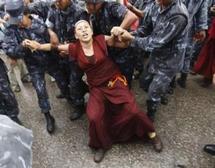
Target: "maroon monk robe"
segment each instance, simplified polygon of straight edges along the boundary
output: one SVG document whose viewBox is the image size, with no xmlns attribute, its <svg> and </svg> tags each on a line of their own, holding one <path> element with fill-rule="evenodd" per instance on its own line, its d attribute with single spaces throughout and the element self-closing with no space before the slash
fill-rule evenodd
<svg viewBox="0 0 215 168">
<path fill-rule="evenodd" d="M 82 70 L 86 73 L 89 86 L 90 95 L 87 106 L 87 114 L 89 122 L 89 135 L 90 137 L 89 146 L 93 148 L 98 148 L 109 149 L 114 142 L 122 142 L 130 140 L 132 137 L 136 136 L 143 139 L 151 132 L 156 132 L 152 123 L 148 118 L 145 113 L 140 110 L 137 106 L 134 96 L 128 88 L 125 78 L 121 74 L 117 66 L 113 62 L 107 55 L 107 48 L 105 40 L 103 35 L 93 37 L 93 42 L 94 56 L 90 57 L 85 56 L 81 46 L 80 42 L 72 43 L 69 46 L 69 53 L 71 58 L 76 60 Z"/>
<path fill-rule="evenodd" d="M 215 75 L 215 19 L 213 19 L 212 25 L 208 32 L 209 36 L 202 49 L 196 63 L 194 67 L 194 71 L 199 74 L 203 75 L 205 78 L 212 79 L 213 75 L 214 73 Z"/>
</svg>

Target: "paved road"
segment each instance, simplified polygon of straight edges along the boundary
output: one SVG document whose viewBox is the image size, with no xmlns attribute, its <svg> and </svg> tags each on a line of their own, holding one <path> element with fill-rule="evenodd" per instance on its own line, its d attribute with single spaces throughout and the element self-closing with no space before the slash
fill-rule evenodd
<svg viewBox="0 0 215 168">
<path fill-rule="evenodd" d="M 170 101 L 168 106 L 161 106 L 157 114 L 155 124 L 158 131 L 164 143 L 164 151 L 159 154 L 155 153 L 150 145 L 139 142 L 124 144 L 120 144 L 114 145 L 112 149 L 108 151 L 103 162 L 99 164 L 93 163 L 93 153 L 87 145 L 88 139 L 88 125 L 86 115 L 77 121 L 71 122 L 68 117 L 72 109 L 68 103 L 64 100 L 56 100 L 55 95 L 59 93 L 55 83 L 51 83 L 49 77 L 47 77 L 47 85 L 52 107 L 52 113 L 56 119 L 57 129 L 55 134 L 51 136 L 46 132 L 44 118 L 38 107 L 36 96 L 31 84 L 20 85 L 23 92 L 16 94 L 19 104 L 21 112 L 20 117 L 25 126 L 33 130 L 34 137 L 33 150 L 33 168 L 215 168 L 215 159 L 201 151 L 204 144 L 211 143 L 215 143 L 215 93 L 215 88 L 204 89 L 199 86 L 200 76 L 189 77 L 188 86 L 186 90 L 177 87 L 174 95 L 170 96 Z M 146 94 L 138 88 L 137 82 L 134 82 L 134 90 L 141 108 L 146 109 L 145 100 Z"/>
</svg>

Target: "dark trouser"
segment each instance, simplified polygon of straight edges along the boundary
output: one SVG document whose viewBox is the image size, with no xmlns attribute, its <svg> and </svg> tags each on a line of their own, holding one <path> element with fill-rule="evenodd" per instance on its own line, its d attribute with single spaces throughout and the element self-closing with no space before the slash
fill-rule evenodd
<svg viewBox="0 0 215 168">
<path fill-rule="evenodd" d="M 132 50 L 131 48 L 123 49 L 110 48 L 109 50 L 109 54 L 110 56 L 117 65 L 118 65 L 121 72 L 126 78 L 129 86 L 129 88 L 131 88 L 132 78 L 134 70 L 135 61 L 133 59 L 133 55 Z"/>
<path fill-rule="evenodd" d="M 84 104 L 84 96 L 85 94 L 88 90 L 88 86 L 83 82 L 82 78 L 84 74 L 83 72 L 75 62 L 70 62 L 70 86 L 69 84 L 70 92 L 70 99 L 74 107 L 83 106 Z"/>
<path fill-rule="evenodd" d="M 140 85 L 144 90 L 148 92 L 148 100 L 152 100 L 152 101 L 160 103 L 161 97 L 166 95 L 169 85 L 171 81 L 175 75 L 176 73 L 174 72 L 170 73 L 161 73 L 153 74 L 149 72 L 147 70 L 141 75 L 140 80 Z"/>
<path fill-rule="evenodd" d="M 42 112 L 45 113 L 49 112 L 50 108 L 51 109 L 49 100 L 46 88 L 45 76 L 45 72 L 46 72 L 55 79 L 58 86 L 61 91 L 61 93 L 68 97 L 69 90 L 68 87 L 68 83 L 64 73 L 61 70 L 58 64 L 51 64 L 51 66 L 44 67 L 42 66 L 36 65 L 32 66 L 27 64 L 27 67 L 32 80 L 32 83 L 36 91 L 38 99 L 38 103 L 40 107 Z"/>
<path fill-rule="evenodd" d="M 10 87 L 10 83 L 9 82 L 6 70 L 6 68 L 2 60 L 0 58 L 0 114 L 4 114 L 10 117 L 14 117 L 18 115 L 19 113 L 18 104 L 16 100 L 15 96 Z"/>
</svg>

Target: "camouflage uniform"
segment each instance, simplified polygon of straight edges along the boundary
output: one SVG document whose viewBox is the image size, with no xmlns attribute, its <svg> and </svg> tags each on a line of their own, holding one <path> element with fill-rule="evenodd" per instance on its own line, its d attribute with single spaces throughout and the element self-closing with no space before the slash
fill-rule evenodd
<svg viewBox="0 0 215 168">
<path fill-rule="evenodd" d="M 92 20 L 94 34 L 99 34 L 110 35 L 110 33 L 111 29 L 115 26 L 120 26 L 127 12 L 127 8 L 124 6 L 118 3 L 114 2 L 104 2 L 102 7 L 99 12 L 94 15 L 93 14 L 91 18 Z M 109 54 L 117 65 L 118 65 L 123 75 L 127 78 L 130 87 L 131 84 L 134 67 L 134 62 L 131 56 L 131 50 L 130 48 L 126 49 L 123 49 L 109 48 Z"/>
<path fill-rule="evenodd" d="M 190 67 L 190 62 L 192 58 L 193 53 L 195 49 L 195 44 L 193 41 L 193 37 L 195 33 L 200 31 L 203 30 L 207 30 L 208 28 L 208 22 L 207 24 L 208 16 L 208 0 L 183 0 L 186 7 L 187 7 L 189 14 L 189 24 L 188 33 L 188 37 L 186 41 L 187 45 L 186 53 L 185 54 L 184 65 L 182 71 L 182 73 L 186 73 L 185 74 L 189 73 Z"/>
<path fill-rule="evenodd" d="M 208 0 L 208 25 L 210 28 L 212 20 L 212 19 L 215 15 L 210 11 L 210 9 L 214 4 L 215 6 L 215 0 Z"/>
<path fill-rule="evenodd" d="M 191 65 L 191 69 L 197 59 L 203 45 L 205 41 L 202 42 L 193 42 L 193 48 L 192 46 L 193 50 L 191 56 L 192 56 Z M 208 27 L 210 27 L 212 20 L 213 16 L 214 17 L 210 11 L 210 7 L 214 5 L 215 5 L 215 0 L 208 0 L 208 6 L 207 4 L 208 10 L 208 20 L 207 24 L 208 22 Z"/>
<path fill-rule="evenodd" d="M 32 19 L 32 24 L 30 28 L 19 28 L 15 25 L 9 25 L 5 32 L 5 37 L 3 45 L 2 45 L 5 52 L 9 57 L 16 59 L 23 58 L 25 62 L 32 80 L 33 85 L 37 93 L 38 98 L 38 102 L 42 112 L 44 113 L 48 113 L 50 109 L 51 109 L 45 84 L 45 72 L 46 72 L 55 78 L 58 86 L 63 94 L 67 95 L 68 91 L 68 88 L 65 76 L 62 72 L 59 67 L 58 61 L 59 59 L 58 55 L 46 52 L 42 52 L 38 51 L 32 53 L 30 50 L 22 47 L 21 44 L 24 39 L 30 39 L 35 40 L 41 43 L 45 43 L 49 42 L 49 37 L 48 33 L 47 28 L 43 21 L 38 19 Z"/>
<path fill-rule="evenodd" d="M 136 7 L 136 8 L 145 12 L 146 12 L 150 9 L 151 5 L 149 4 L 151 4 L 155 1 L 153 0 L 137 0 L 131 4 Z"/>
<path fill-rule="evenodd" d="M 75 23 L 80 20 L 83 19 L 87 20 L 88 19 L 88 15 L 86 11 L 85 11 L 79 6 L 75 3 L 72 2 L 69 7 L 65 11 L 58 9 L 50 9 L 49 13 L 48 18 L 46 21 L 47 26 L 54 31 L 57 35 L 61 43 L 67 42 L 71 42 L 75 41 L 74 30 Z M 76 64 L 75 62 L 67 62 L 69 61 L 64 59 L 60 61 L 63 69 L 67 67 L 67 71 L 64 73 L 67 73 L 70 77 L 70 96 L 72 103 L 75 107 L 82 106 L 84 105 L 84 95 L 86 92 L 86 87 L 82 80 L 83 73 Z"/>
<path fill-rule="evenodd" d="M 8 116 L 12 118 L 18 116 L 19 113 L 18 104 L 17 102 L 14 94 L 10 87 L 9 79 L 8 79 L 6 66 L 5 65 L 1 58 L 0 60 L 0 114 L 3 114 Z"/>
<path fill-rule="evenodd" d="M 150 52 L 150 56 L 147 70 L 142 81 L 142 85 L 148 92 L 148 112 L 153 111 L 152 108 L 156 111 L 156 107 L 163 93 L 165 94 L 169 84 L 171 80 L 174 76 L 181 68 L 183 64 L 183 57 L 185 50 L 184 40 L 186 37 L 186 28 L 188 21 L 188 14 L 185 6 L 178 0 L 172 0 L 171 4 L 163 10 L 161 11 L 160 7 L 155 3 L 145 17 L 143 26 L 136 32 L 143 32 L 146 37 L 136 37 L 131 43 L 131 47 L 140 48 L 146 51 Z"/>
<path fill-rule="evenodd" d="M 44 21 L 45 22 L 48 16 L 49 9 L 52 7 L 54 7 L 53 2 L 35 1 L 37 2 L 33 2 L 28 4 L 28 8 L 31 14 L 33 14 L 37 15 L 43 19 Z"/>
<path fill-rule="evenodd" d="M 149 53 L 148 52 L 144 52 L 140 49 L 137 49 L 135 48 L 132 53 L 136 54 L 135 55 L 135 68 L 139 73 L 139 75 L 143 72 L 144 68 L 144 63 L 148 57 L 149 55 Z M 135 0 L 137 1 L 133 2 L 133 6 L 134 6 L 138 9 L 144 11 L 144 13 L 147 13 L 153 4 L 154 2 L 154 0 Z M 139 26 L 140 28 L 143 23 L 144 25 L 144 18 L 140 18 L 139 22 Z"/>
<path fill-rule="evenodd" d="M 10 83 L 7 74 L 7 69 L 2 59 L 0 57 L 0 114 L 4 114 L 12 118 L 18 116 L 19 113 L 18 104 L 17 102 L 14 94 L 10 87 Z M 3 48 L 1 47 L 3 42 L 4 36 L 3 30 L 0 29 L 0 50 Z M 5 13 L 2 13 L 2 15 L 3 17 Z"/>
</svg>

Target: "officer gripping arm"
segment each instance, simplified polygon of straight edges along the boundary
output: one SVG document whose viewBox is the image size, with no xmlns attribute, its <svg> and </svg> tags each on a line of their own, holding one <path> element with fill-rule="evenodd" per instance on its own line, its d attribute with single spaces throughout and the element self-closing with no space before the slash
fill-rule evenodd
<svg viewBox="0 0 215 168">
<path fill-rule="evenodd" d="M 164 47 L 167 44 L 177 36 L 183 31 L 187 24 L 187 19 L 182 15 L 176 15 L 172 17 L 171 17 L 168 22 L 158 29 L 154 29 L 150 36 L 149 35 L 143 38 L 139 37 L 135 37 L 133 36 L 125 30 L 123 30 L 123 32 L 121 36 L 121 38 L 123 41 L 130 40 L 131 42 L 131 47 L 135 47 L 143 49 L 143 50 L 151 52 L 155 49 Z M 113 31 L 112 29 L 113 35 L 115 30 L 113 29 Z"/>
</svg>

